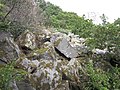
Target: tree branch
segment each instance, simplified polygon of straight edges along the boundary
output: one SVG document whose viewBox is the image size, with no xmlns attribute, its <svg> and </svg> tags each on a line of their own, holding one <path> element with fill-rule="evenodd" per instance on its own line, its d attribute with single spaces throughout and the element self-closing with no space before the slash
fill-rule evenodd
<svg viewBox="0 0 120 90">
<path fill-rule="evenodd" d="M 16 2 L 14 2 L 11 9 L 7 12 L 5 16 L 4 16 L 2 21 L 6 21 L 5 20 L 10 13 L 11 13 L 14 8 L 16 4 Z"/>
</svg>

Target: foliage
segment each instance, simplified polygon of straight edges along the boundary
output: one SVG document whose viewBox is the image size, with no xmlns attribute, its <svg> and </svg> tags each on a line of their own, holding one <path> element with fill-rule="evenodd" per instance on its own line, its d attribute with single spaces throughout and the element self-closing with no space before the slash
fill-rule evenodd
<svg viewBox="0 0 120 90">
<path fill-rule="evenodd" d="M 52 18 L 57 15 L 60 14 L 58 13 L 62 11 L 62 9 L 61 9 L 57 6 L 54 5 L 49 2 L 48 2 L 46 3 L 45 3 L 43 7 L 41 7 L 44 11 L 47 18 L 47 22 L 44 24 L 46 27 L 51 26 L 53 26 L 52 22 L 53 24 Z"/>
<path fill-rule="evenodd" d="M 28 28 L 24 26 L 17 22 L 10 22 L 7 29 L 6 30 L 6 31 L 11 33 L 12 34 L 14 38 L 16 38 L 23 32 Z"/>
<path fill-rule="evenodd" d="M 107 24 L 107 21 L 108 17 L 104 14 L 101 15 L 103 16 L 100 16 L 101 19 L 103 23 L 102 22 L 103 25 Z"/>
<path fill-rule="evenodd" d="M 119 54 L 120 46 L 120 26 L 115 25 L 113 22 L 113 24 L 109 24 L 109 23 L 105 25 L 98 25 L 94 27 L 94 29 L 89 32 L 89 37 L 87 37 L 86 45 L 90 47 L 92 49 L 97 48 L 102 49 L 106 49 L 115 56 L 115 57 L 118 61 L 120 58 Z M 88 33 L 84 32 L 82 32 L 86 35 L 88 35 Z"/>
<path fill-rule="evenodd" d="M 62 11 L 62 9 L 57 6 L 54 5 L 49 2 L 45 3 L 44 1 L 44 6 L 42 6 L 44 9 L 46 13 L 49 18 L 49 24 L 47 24 L 55 28 L 61 29 L 63 33 L 63 30 L 71 31 L 72 32 L 79 35 L 81 36 L 79 37 L 88 38 L 86 43 L 91 49 L 96 48 L 103 49 L 107 48 L 109 52 L 117 50 L 115 49 L 117 48 L 118 50 L 120 43 L 120 26 L 117 26 L 117 24 L 119 21 L 119 19 L 115 21 L 116 22 L 111 24 L 107 22 L 108 17 L 104 15 L 106 14 L 102 14 L 102 16 L 100 16 L 101 20 L 103 21 L 102 25 L 94 25 L 92 21 L 93 20 L 86 19 L 83 17 L 78 16 L 77 14 L 72 12 L 68 12 Z M 44 0 L 39 0 L 42 1 Z M 113 50 L 114 48 L 115 50 Z"/>
<path fill-rule="evenodd" d="M 0 0 L 0 30 L 4 30 L 8 27 L 7 22 L 3 21 L 3 20 L 5 13 L 3 10 L 3 9 L 5 6 Z"/>
<path fill-rule="evenodd" d="M 58 29 L 58 31 L 67 32 L 65 31 L 69 32 L 73 32 L 75 34 L 80 35 L 80 37 L 87 38 L 87 43 L 86 41 L 87 46 L 88 46 L 92 49 L 97 48 L 102 49 L 106 49 L 110 52 L 112 52 L 116 55 L 118 56 L 118 54 L 120 47 L 120 26 L 118 25 L 119 23 L 119 18 L 114 22 L 116 23 L 108 23 L 107 20 L 108 19 L 106 15 L 105 17 L 105 14 L 101 14 L 103 15 L 101 16 L 100 17 L 103 22 L 102 24 L 98 25 L 94 25 L 92 21 L 93 20 L 85 19 L 83 15 L 83 17 L 78 16 L 77 14 L 72 12 L 68 12 L 62 11 L 62 9 L 57 6 L 54 5 L 49 2 L 45 3 L 44 1 L 44 5 L 43 7 L 46 13 L 46 14 L 49 18 L 48 17 L 49 21 L 48 24 L 46 24 Z"/>
<path fill-rule="evenodd" d="M 114 25 L 120 26 L 120 18 L 118 18 L 118 19 L 114 21 Z"/>
<path fill-rule="evenodd" d="M 44 5 L 41 5 L 41 3 L 39 4 L 40 8 L 44 8 L 43 9 L 46 13 L 47 18 L 48 16 L 48 22 L 44 25 L 46 26 L 50 26 L 55 28 L 68 30 L 71 31 L 76 34 L 82 35 L 81 32 L 81 31 L 90 30 L 91 30 L 92 26 L 94 26 L 92 22 L 92 20 L 87 20 L 83 17 L 78 16 L 76 13 L 72 12 L 66 12 L 64 11 L 59 7 L 50 3 L 50 2 L 45 3 L 44 1 Z M 43 2 L 43 0 L 39 0 L 39 2 Z"/>
<path fill-rule="evenodd" d="M 6 65 L 0 68 L 0 90 L 10 90 L 10 83 L 14 81 L 14 80 L 18 80 L 18 81 L 23 79 L 23 76 L 27 73 L 23 70 L 14 68 L 15 62 L 13 62 L 11 63 Z"/>
<path fill-rule="evenodd" d="M 120 76 L 120 68 L 113 67 L 110 71 L 106 71 L 108 72 L 101 70 L 103 69 L 97 68 L 94 67 L 92 62 L 90 62 L 87 66 L 87 72 L 90 79 L 89 79 L 88 83 L 89 83 L 87 87 L 86 86 L 86 90 L 116 90 L 120 89 L 120 78 L 119 80 Z"/>
<path fill-rule="evenodd" d="M 4 4 L 0 3 L 0 20 L 1 20 L 4 14 L 2 8 L 3 10 Z"/>
</svg>

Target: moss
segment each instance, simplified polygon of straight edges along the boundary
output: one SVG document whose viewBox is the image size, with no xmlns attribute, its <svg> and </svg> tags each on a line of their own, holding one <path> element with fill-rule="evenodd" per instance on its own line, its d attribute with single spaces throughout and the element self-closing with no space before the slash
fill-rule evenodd
<svg viewBox="0 0 120 90">
<path fill-rule="evenodd" d="M 34 51 L 39 54 L 44 54 L 48 49 L 49 48 L 41 48 Z"/>
<path fill-rule="evenodd" d="M 5 55 L 5 51 L 4 50 L 0 50 L 0 58 L 4 56 Z"/>
<path fill-rule="evenodd" d="M 49 68 L 53 65 L 51 63 L 47 63 L 46 66 L 46 67 L 50 67 Z"/>
<path fill-rule="evenodd" d="M 54 46 L 58 46 L 61 40 L 60 38 L 59 40 L 55 41 Z"/>
<path fill-rule="evenodd" d="M 5 66 L 6 64 L 0 64 L 0 68 L 6 67 Z"/>
</svg>

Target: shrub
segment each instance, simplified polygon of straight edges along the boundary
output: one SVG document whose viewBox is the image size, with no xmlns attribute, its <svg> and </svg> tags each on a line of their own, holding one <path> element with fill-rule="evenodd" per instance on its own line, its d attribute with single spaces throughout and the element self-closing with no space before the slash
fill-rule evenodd
<svg viewBox="0 0 120 90">
<path fill-rule="evenodd" d="M 16 80 L 17 81 L 18 80 L 22 80 L 24 75 L 27 73 L 23 70 L 18 69 L 14 68 L 15 62 L 12 62 L 12 63 L 5 65 L 1 67 L 0 68 L 0 90 L 11 90 L 10 87 L 10 83 Z"/>
<path fill-rule="evenodd" d="M 107 72 L 102 70 L 103 69 L 97 68 L 94 67 L 92 62 L 88 64 L 87 65 L 87 71 L 89 79 L 88 83 L 89 83 L 85 90 L 119 90 L 120 88 L 120 68 L 114 67 L 113 66 L 112 70 L 108 71 Z"/>
</svg>

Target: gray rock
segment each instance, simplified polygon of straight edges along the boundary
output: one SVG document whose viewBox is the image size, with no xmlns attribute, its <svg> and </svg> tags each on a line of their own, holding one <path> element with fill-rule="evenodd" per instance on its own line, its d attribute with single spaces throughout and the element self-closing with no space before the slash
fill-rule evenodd
<svg viewBox="0 0 120 90">
<path fill-rule="evenodd" d="M 12 34 L 11 34 L 7 32 L 0 31 L 0 42 L 4 42 L 6 39 L 7 38 L 12 37 Z"/>
<path fill-rule="evenodd" d="M 73 58 L 78 57 L 78 51 L 73 48 L 66 39 L 62 39 L 62 40 L 58 45 L 56 48 L 63 54 L 68 58 Z"/>
<path fill-rule="evenodd" d="M 23 81 L 19 82 L 17 82 L 18 90 L 35 90 L 30 84 Z"/>
<path fill-rule="evenodd" d="M 13 90 L 19 90 L 17 86 L 16 81 L 12 81 L 10 84 L 10 86 L 12 89 Z"/>
<path fill-rule="evenodd" d="M 105 55 L 107 53 L 109 52 L 105 49 L 104 50 L 98 49 L 93 49 L 92 52 L 96 54 Z"/>
<path fill-rule="evenodd" d="M 28 48 L 33 49 L 37 47 L 36 42 L 36 38 L 34 34 L 28 30 L 27 30 L 19 36 L 18 39 L 17 44 L 18 42 L 19 46 L 24 46 Z"/>
<path fill-rule="evenodd" d="M 35 27 L 41 23 L 44 23 L 45 19 L 44 21 L 45 18 L 42 10 L 38 5 L 38 0 L 19 0 L 14 2 L 9 0 L 5 0 L 6 4 L 6 5 L 8 8 L 7 7 L 7 12 L 13 8 L 12 12 L 10 12 L 9 16 L 7 18 L 11 21 L 19 22 L 21 24 L 28 27 L 32 26 L 36 26 Z M 14 9 L 13 7 L 14 5 Z"/>
<path fill-rule="evenodd" d="M 17 59 L 19 57 L 20 51 L 17 44 L 14 42 L 13 38 L 10 37 L 12 36 L 8 33 L 2 32 L 4 33 L 0 33 L 0 59 L 4 62 L 6 62 Z"/>
<path fill-rule="evenodd" d="M 7 62 L 1 59 L 0 60 L 0 65 L 3 65 L 7 63 Z"/>
</svg>

